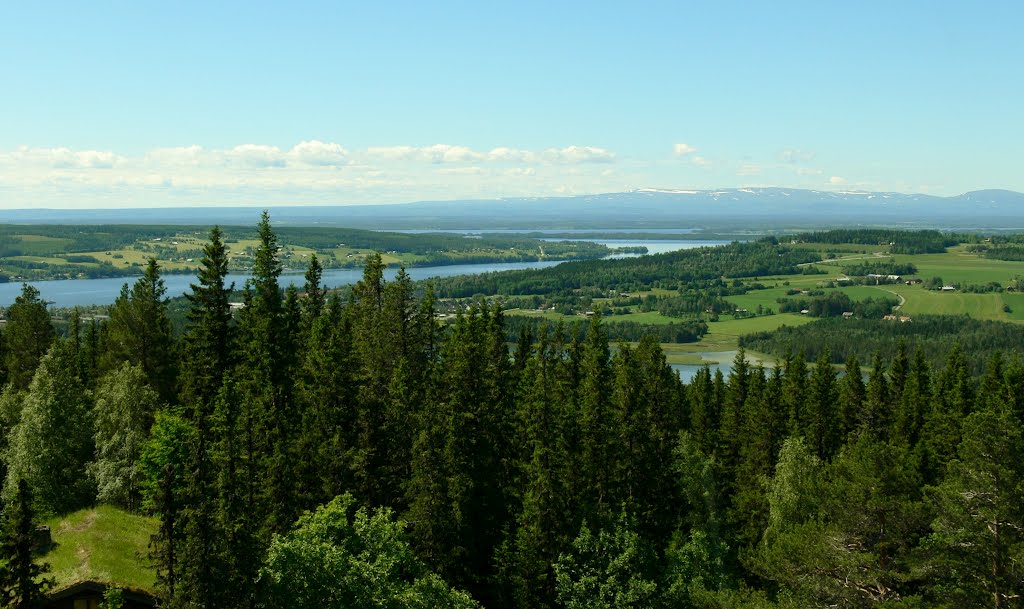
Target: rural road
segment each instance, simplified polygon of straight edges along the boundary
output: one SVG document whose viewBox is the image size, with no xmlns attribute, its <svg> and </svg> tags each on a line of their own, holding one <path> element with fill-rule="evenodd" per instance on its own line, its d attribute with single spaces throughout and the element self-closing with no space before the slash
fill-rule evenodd
<svg viewBox="0 0 1024 609">
<path fill-rule="evenodd" d="M 882 290 L 897 296 L 899 300 L 899 304 L 893 307 L 893 311 L 898 310 L 905 304 L 906 300 L 904 296 L 894 291 L 887 289 L 878 287 L 878 289 Z"/>
</svg>

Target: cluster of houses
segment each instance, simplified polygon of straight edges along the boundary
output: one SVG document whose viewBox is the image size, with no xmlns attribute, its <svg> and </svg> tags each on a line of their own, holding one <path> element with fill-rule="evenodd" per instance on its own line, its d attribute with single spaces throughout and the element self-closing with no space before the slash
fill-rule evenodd
<svg viewBox="0 0 1024 609">
<path fill-rule="evenodd" d="M 888 314 L 888 315 L 883 316 L 883 320 L 890 321 L 898 321 L 902 323 L 912 322 L 912 317 L 903 315 Z"/>
</svg>

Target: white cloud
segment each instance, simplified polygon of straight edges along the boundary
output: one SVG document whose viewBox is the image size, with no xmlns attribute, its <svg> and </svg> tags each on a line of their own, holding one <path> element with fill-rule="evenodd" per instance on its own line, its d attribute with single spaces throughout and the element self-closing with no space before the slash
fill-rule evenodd
<svg viewBox="0 0 1024 609">
<path fill-rule="evenodd" d="M 505 147 L 497 147 L 487 153 L 488 160 L 500 162 L 535 162 L 538 156 L 533 152 Z"/>
<path fill-rule="evenodd" d="M 678 143 L 674 145 L 673 150 L 674 155 L 680 157 L 689 155 L 693 153 L 697 152 L 697 148 L 685 143 Z"/>
<path fill-rule="evenodd" d="M 65 147 L 49 148 L 34 148 L 23 146 L 9 155 L 4 155 L 14 163 L 41 166 L 47 166 L 59 169 L 111 169 L 119 162 L 120 158 L 112 152 L 106 151 L 89 150 L 75 151 Z"/>
<path fill-rule="evenodd" d="M 289 156 L 298 162 L 310 165 L 331 167 L 345 165 L 348 161 L 348 152 L 338 143 L 326 143 L 316 140 L 310 141 L 303 141 L 293 147 L 289 152 Z"/>
<path fill-rule="evenodd" d="M 372 147 L 366 149 L 366 154 L 369 158 L 377 160 L 433 163 L 463 163 L 483 161 L 537 164 L 573 164 L 614 162 L 615 154 L 607 149 L 589 146 L 568 146 L 564 148 L 550 148 L 539 152 L 508 147 L 496 147 L 487 152 L 482 152 L 463 146 L 440 144 L 423 147 L 404 146 Z"/>
<path fill-rule="evenodd" d="M 736 172 L 738 176 L 746 176 L 757 175 L 761 173 L 762 167 L 759 165 L 751 163 L 747 163 L 740 166 L 740 167 Z"/>
<path fill-rule="evenodd" d="M 554 193 L 559 185 L 581 192 L 607 192 L 640 187 L 628 173 L 610 172 L 610 164 L 616 160 L 615 153 L 602 147 L 574 145 L 531 150 L 502 146 L 479 150 L 463 145 L 395 146 L 348 149 L 339 143 L 312 139 L 287 147 L 248 142 L 227 148 L 207 148 L 197 144 L 158 148 L 127 156 L 106 151 L 24 147 L 0 152 L 0 208 L 35 206 L 69 207 L 150 205 L 269 204 L 390 202 L 463 197 L 540 196 Z"/>
<path fill-rule="evenodd" d="M 160 148 L 149 151 L 144 158 L 147 163 L 159 165 L 179 165 L 194 166 L 200 164 L 203 160 L 204 150 L 201 146 L 195 145 L 183 147 Z"/>
<path fill-rule="evenodd" d="M 229 161 L 257 168 L 284 167 L 287 161 L 285 153 L 278 148 L 274 146 L 251 144 L 243 144 L 235 147 L 226 153 L 226 157 Z"/>
<path fill-rule="evenodd" d="M 366 152 L 368 156 L 384 160 L 424 162 L 437 164 L 444 163 L 473 162 L 482 159 L 484 155 L 464 146 L 441 144 L 436 144 L 428 147 L 397 146 L 385 147 L 369 147 Z"/>
<path fill-rule="evenodd" d="M 846 184 L 846 179 L 842 177 L 838 176 L 833 176 L 829 178 L 829 184 L 834 185 L 841 185 Z"/>
<path fill-rule="evenodd" d="M 713 162 L 706 158 L 702 156 L 696 156 L 692 158 L 691 162 L 695 165 L 703 167 L 707 167 L 712 166 Z"/>
<path fill-rule="evenodd" d="M 613 162 L 616 156 L 610 151 L 602 148 L 586 146 L 569 146 L 561 149 L 549 149 L 544 152 L 544 158 L 555 163 L 602 163 Z"/>
<path fill-rule="evenodd" d="M 504 175 L 512 177 L 531 177 L 537 175 L 537 170 L 532 167 L 516 167 L 507 169 L 503 173 Z"/>
</svg>

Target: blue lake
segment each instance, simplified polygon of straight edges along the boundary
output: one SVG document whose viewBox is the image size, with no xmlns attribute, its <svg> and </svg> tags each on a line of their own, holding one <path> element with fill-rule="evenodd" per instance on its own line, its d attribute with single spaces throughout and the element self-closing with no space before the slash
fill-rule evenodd
<svg viewBox="0 0 1024 609">
<path fill-rule="evenodd" d="M 104 305 L 113 303 L 125 283 L 133 284 L 136 277 L 122 278 L 84 279 L 41 281 L 31 282 L 40 292 L 42 298 L 53 303 L 57 307 Z M 542 268 L 561 264 L 553 261 L 534 262 L 467 264 L 407 268 L 408 274 L 415 280 L 520 269 Z M 596 240 L 612 247 L 635 246 L 646 246 L 651 254 L 728 243 L 723 241 L 651 240 L 613 240 Z M 354 284 L 362 277 L 362 269 L 328 269 L 323 272 L 323 282 L 326 287 L 333 287 Z M 168 296 L 175 297 L 191 291 L 189 286 L 197 280 L 192 274 L 169 274 L 163 276 Z M 9 306 L 21 292 L 21 282 L 0 283 L 0 306 Z M 281 275 L 282 286 L 293 285 L 301 286 L 304 282 L 303 273 Z M 249 276 L 240 274 L 233 274 L 228 276 L 228 283 L 234 282 L 239 289 Z M 384 276 L 390 280 L 397 273 L 397 269 L 389 268 Z"/>
</svg>

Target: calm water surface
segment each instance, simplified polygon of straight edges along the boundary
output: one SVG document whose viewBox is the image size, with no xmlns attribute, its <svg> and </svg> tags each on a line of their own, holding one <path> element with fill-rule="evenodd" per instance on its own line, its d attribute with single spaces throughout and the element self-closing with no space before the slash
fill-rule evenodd
<svg viewBox="0 0 1024 609">
<path fill-rule="evenodd" d="M 31 282 L 40 292 L 42 298 L 53 303 L 57 307 L 65 307 L 112 304 L 120 292 L 122 285 L 135 283 L 137 277 L 117 278 L 58 280 Z M 561 264 L 556 261 L 468 264 L 408 268 L 407 272 L 415 280 L 509 270 L 543 268 Z M 635 246 L 646 246 L 650 253 L 664 253 L 683 249 L 726 244 L 727 241 L 646 240 L 612 240 L 594 240 L 612 247 Z M 363 269 L 328 269 L 323 272 L 323 282 L 326 287 L 333 287 L 354 284 L 362 277 Z M 196 281 L 195 275 L 169 274 L 163 276 L 168 296 L 175 297 L 191 291 L 190 285 Z M 0 283 L 0 306 L 9 306 L 21 292 L 21 282 Z M 304 282 L 303 273 L 282 275 L 280 280 L 283 287 L 294 284 L 300 287 Z M 228 283 L 234 282 L 237 288 L 241 288 L 249 276 L 240 274 L 228 275 Z M 393 279 L 398 269 L 389 268 L 384 272 L 387 280 Z"/>
</svg>

